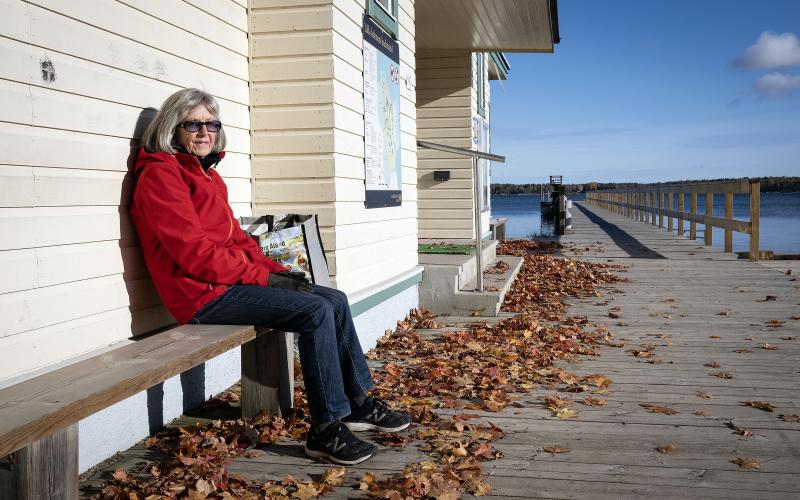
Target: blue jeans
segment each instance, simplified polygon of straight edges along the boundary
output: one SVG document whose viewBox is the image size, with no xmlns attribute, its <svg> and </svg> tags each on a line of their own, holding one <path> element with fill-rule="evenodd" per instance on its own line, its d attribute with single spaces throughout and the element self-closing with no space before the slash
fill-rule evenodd
<svg viewBox="0 0 800 500">
<path fill-rule="evenodd" d="M 308 293 L 255 285 L 233 285 L 225 294 L 203 307 L 190 322 L 197 324 L 230 324 L 262 326 L 282 331 L 298 333 L 299 354 L 312 422 L 319 424 L 341 419 L 351 413 L 350 401 L 365 393 L 374 386 L 363 352 L 354 327 L 347 297 L 344 293 L 335 289 L 314 285 L 314 293 Z"/>
</svg>

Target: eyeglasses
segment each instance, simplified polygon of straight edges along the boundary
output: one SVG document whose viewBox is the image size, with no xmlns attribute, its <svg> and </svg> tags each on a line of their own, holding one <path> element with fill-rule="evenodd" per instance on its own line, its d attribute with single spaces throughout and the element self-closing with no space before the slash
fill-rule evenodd
<svg viewBox="0 0 800 500">
<path fill-rule="evenodd" d="M 218 132 L 222 127 L 221 121 L 213 120 L 211 121 L 202 122 L 200 121 L 186 121 L 178 124 L 178 127 L 182 128 L 188 132 L 193 133 L 199 132 L 202 127 L 205 126 L 207 131 L 213 133 Z"/>
</svg>

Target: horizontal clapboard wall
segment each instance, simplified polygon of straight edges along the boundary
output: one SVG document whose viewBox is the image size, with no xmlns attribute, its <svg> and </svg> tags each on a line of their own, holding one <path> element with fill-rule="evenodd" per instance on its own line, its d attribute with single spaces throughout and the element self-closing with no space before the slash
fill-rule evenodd
<svg viewBox="0 0 800 500">
<path fill-rule="evenodd" d="M 461 54 L 426 52 L 417 54 L 418 122 L 418 136 L 420 140 L 464 148 L 472 148 L 472 117 L 476 109 L 474 74 L 475 69 L 474 56 L 467 51 Z M 433 150 L 421 149 L 418 153 L 419 238 L 473 238 L 473 179 L 471 159 Z M 433 173 L 437 170 L 448 170 L 451 177 L 446 181 L 436 181 Z"/>
<path fill-rule="evenodd" d="M 348 293 L 358 292 L 406 272 L 417 266 L 416 125 L 416 94 L 413 83 L 415 66 L 414 23 L 414 2 L 407 0 L 399 1 L 399 40 L 402 75 L 409 80 L 401 82 L 401 111 L 403 202 L 401 207 L 365 209 L 364 132 L 362 28 L 365 2 L 354 0 L 301 1 L 278 0 L 253 0 L 251 4 L 251 49 L 254 203 L 257 213 L 319 213 L 323 241 L 334 286 Z"/>
<path fill-rule="evenodd" d="M 200 0 L 188 3 L 178 0 L 83 0 L 79 2 L 0 0 L 0 49 L 4 63 L 0 68 L 0 255 L 0 348 L 4 361 L 0 368 L 0 381 L 175 322 L 159 300 L 143 262 L 134 229 L 126 213 L 131 193 L 132 139 L 146 118 L 173 92 L 184 87 L 204 88 L 218 98 L 229 141 L 229 154 L 218 169 L 228 183 L 232 205 L 239 214 L 249 214 L 251 203 L 247 17 L 246 0 Z"/>
</svg>

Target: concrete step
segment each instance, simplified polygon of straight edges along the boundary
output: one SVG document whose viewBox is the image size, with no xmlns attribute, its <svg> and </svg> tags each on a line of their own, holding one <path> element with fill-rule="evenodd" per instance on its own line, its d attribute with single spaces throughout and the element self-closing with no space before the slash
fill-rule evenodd
<svg viewBox="0 0 800 500">
<path fill-rule="evenodd" d="M 523 262 L 523 258 L 511 256 L 499 256 L 487 261 L 484 270 L 484 291 L 475 291 L 475 272 L 469 273 L 465 272 L 463 259 L 458 263 L 454 258 L 451 265 L 442 264 L 443 259 L 437 259 L 437 264 L 425 264 L 425 270 L 423 274 L 423 281 L 420 285 L 420 305 L 438 315 L 465 316 L 469 317 L 480 316 L 497 317 L 504 298 Z M 471 263 L 474 270 L 474 255 Z"/>
</svg>

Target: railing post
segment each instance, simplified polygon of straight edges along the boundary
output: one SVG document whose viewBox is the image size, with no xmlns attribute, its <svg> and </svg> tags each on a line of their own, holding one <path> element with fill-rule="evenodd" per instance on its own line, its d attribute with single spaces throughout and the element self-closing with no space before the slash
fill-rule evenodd
<svg viewBox="0 0 800 500">
<path fill-rule="evenodd" d="M 681 216 L 678 220 L 677 225 L 678 234 L 682 237 L 684 234 L 684 225 L 683 214 L 685 207 L 684 193 L 681 191 L 677 193 L 678 199 L 678 210 L 681 214 Z"/>
<path fill-rule="evenodd" d="M 759 232 L 760 228 L 760 180 L 750 180 L 749 190 L 750 206 L 750 244 L 749 257 L 751 261 L 758 261 L 760 256 L 759 240 L 760 236 Z"/>
<path fill-rule="evenodd" d="M 671 192 L 667 192 L 667 202 L 666 207 L 668 210 L 672 210 L 673 200 L 673 193 Z M 671 233 L 673 230 L 673 217 L 670 215 L 668 215 L 668 231 Z"/>
<path fill-rule="evenodd" d="M 714 192 L 706 192 L 705 197 L 705 216 L 713 216 L 713 210 Z M 704 226 L 704 241 L 706 246 L 711 246 L 713 243 L 713 226 L 710 225 L 706 219 Z"/>
<path fill-rule="evenodd" d="M 653 226 L 657 225 L 656 210 L 656 192 L 651 190 L 650 193 L 650 209 L 651 223 Z"/>
<path fill-rule="evenodd" d="M 475 244 L 476 250 L 476 291 L 483 292 L 483 280 L 482 231 L 481 208 L 481 193 L 479 164 L 477 156 L 472 156 L 473 175 L 474 215 Z"/>
<path fill-rule="evenodd" d="M 692 191 L 690 198 L 690 214 L 695 215 L 697 214 L 697 207 L 698 197 L 696 191 Z M 693 219 L 690 223 L 690 240 L 697 240 L 697 223 Z"/>
<path fill-rule="evenodd" d="M 733 206 L 734 194 L 731 192 L 725 192 L 725 218 L 729 220 L 733 219 Z M 733 231 L 730 229 L 725 229 L 724 234 L 724 251 L 728 253 L 733 253 Z"/>
<path fill-rule="evenodd" d="M 658 205 L 659 215 L 658 228 L 664 228 L 664 213 L 663 213 L 665 197 L 665 193 L 659 190 L 658 195 Z"/>
</svg>

